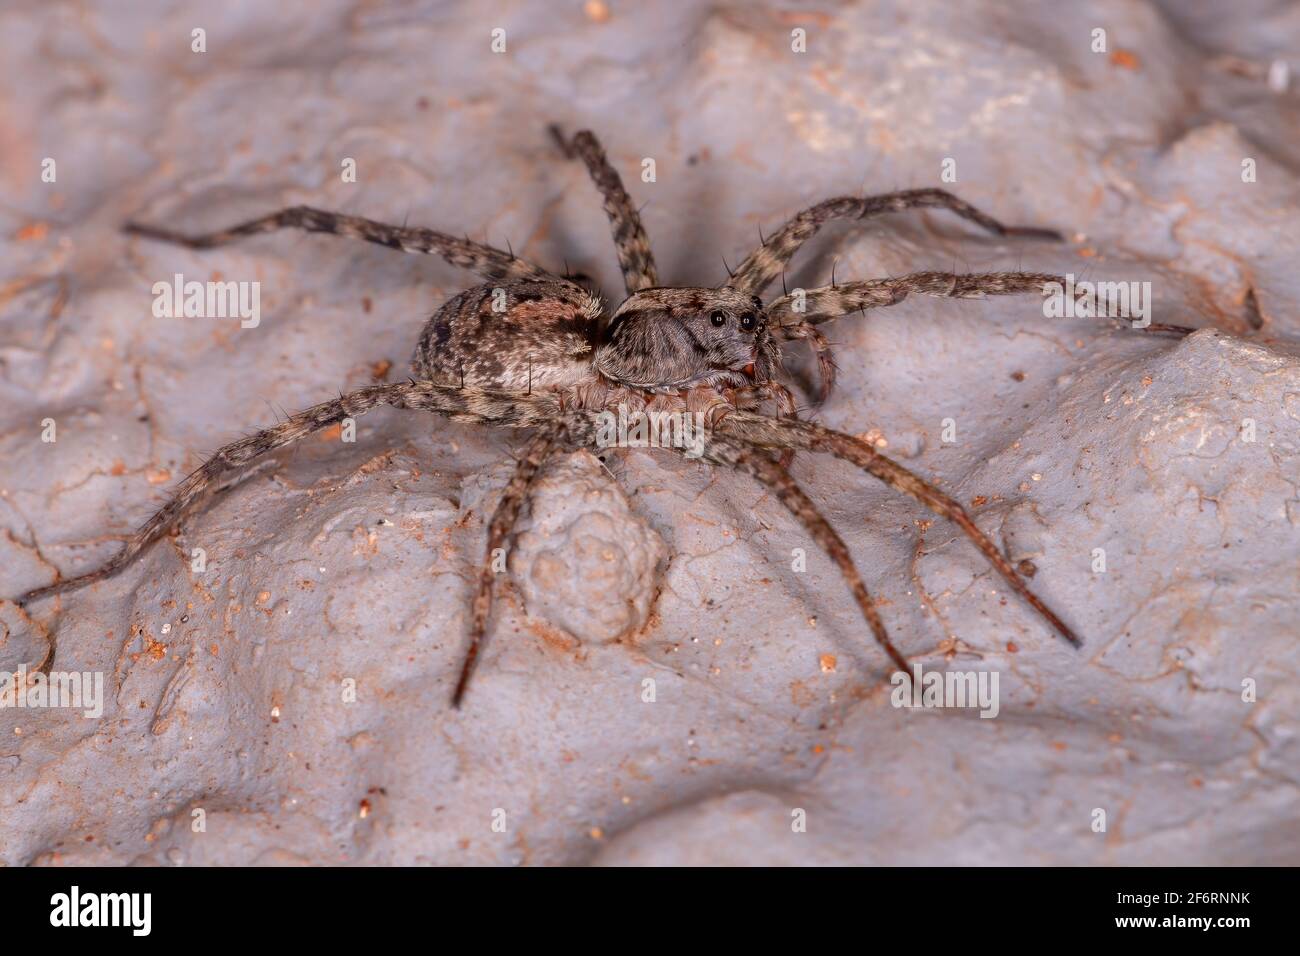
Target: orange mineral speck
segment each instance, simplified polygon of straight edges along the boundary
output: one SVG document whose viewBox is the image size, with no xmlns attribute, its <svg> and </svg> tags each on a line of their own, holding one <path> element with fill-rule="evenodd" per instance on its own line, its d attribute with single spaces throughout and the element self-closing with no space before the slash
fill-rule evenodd
<svg viewBox="0 0 1300 956">
<path fill-rule="evenodd" d="M 1110 62 L 1114 65 L 1124 69 L 1135 71 L 1140 70 L 1141 66 L 1141 62 L 1138 56 L 1131 51 L 1124 49 L 1116 49 L 1110 56 Z"/>
<path fill-rule="evenodd" d="M 831 654 L 822 654 L 819 658 L 820 667 L 823 673 L 834 673 L 837 667 L 837 659 L 835 655 Z"/>
<path fill-rule="evenodd" d="M 39 241 L 45 238 L 48 234 L 49 228 L 47 223 L 41 221 L 37 221 L 28 224 L 20 228 L 15 234 L 15 238 L 19 241 Z"/>
</svg>

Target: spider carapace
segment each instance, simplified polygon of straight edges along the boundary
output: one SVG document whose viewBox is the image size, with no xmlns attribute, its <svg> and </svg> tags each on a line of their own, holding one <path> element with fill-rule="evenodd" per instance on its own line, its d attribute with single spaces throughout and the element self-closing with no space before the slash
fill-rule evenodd
<svg viewBox="0 0 1300 956">
<path fill-rule="evenodd" d="M 396 226 L 307 207 L 293 207 L 214 233 L 195 235 L 130 223 L 128 233 L 204 249 L 275 229 L 293 228 L 367 240 L 407 252 L 434 254 L 487 280 L 449 300 L 427 323 L 414 354 L 411 380 L 364 387 L 291 416 L 279 424 L 224 446 L 178 486 L 169 502 L 136 532 L 114 559 L 93 571 L 35 589 L 18 600 L 24 604 L 77 588 L 119 572 L 220 487 L 229 487 L 254 460 L 316 431 L 383 405 L 433 412 L 460 421 L 534 431 L 489 521 L 485 557 L 473 597 L 469 643 L 452 692 L 453 706 L 460 706 L 487 630 L 492 600 L 492 553 L 506 546 L 532 485 L 549 456 L 563 449 L 596 444 L 600 413 L 613 409 L 678 410 L 701 414 L 707 425 L 703 461 L 748 473 L 785 506 L 838 566 L 876 640 L 898 669 L 907 670 L 906 659 L 892 642 L 844 542 L 789 473 L 789 456 L 798 451 L 825 453 L 849 462 L 957 524 L 1009 585 L 1067 641 L 1077 647 L 1079 639 L 1030 589 L 1013 566 L 954 499 L 857 438 L 798 418 L 790 391 L 781 381 L 781 341 L 807 341 L 818 360 L 821 399 L 831 394 L 835 365 L 820 324 L 841 315 L 900 302 L 911 293 L 964 298 L 1043 291 L 1048 283 L 1066 283 L 1059 275 L 1018 272 L 967 274 L 928 272 L 793 291 L 764 303 L 760 297 L 802 245 L 827 222 L 928 207 L 946 209 L 999 236 L 1059 239 L 1051 230 L 1007 227 L 944 190 L 926 189 L 828 200 L 800 212 L 754 250 L 719 288 L 662 288 L 640 216 L 596 138 L 588 131 L 567 139 L 551 128 L 565 155 L 582 159 L 603 198 L 628 296 L 606 322 L 600 298 L 580 283 L 490 246 L 429 229 Z M 1146 331 L 1189 331 L 1152 325 Z"/>
</svg>

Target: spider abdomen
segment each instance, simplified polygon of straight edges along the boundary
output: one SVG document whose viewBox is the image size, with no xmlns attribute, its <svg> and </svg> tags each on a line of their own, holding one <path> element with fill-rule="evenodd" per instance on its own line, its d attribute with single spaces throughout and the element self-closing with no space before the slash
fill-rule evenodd
<svg viewBox="0 0 1300 956">
<path fill-rule="evenodd" d="M 600 301 L 585 290 L 567 281 L 525 281 L 480 285 L 451 298 L 425 325 L 411 363 L 416 378 L 439 383 L 508 391 L 574 386 L 593 377 L 591 362 L 601 310 Z"/>
</svg>

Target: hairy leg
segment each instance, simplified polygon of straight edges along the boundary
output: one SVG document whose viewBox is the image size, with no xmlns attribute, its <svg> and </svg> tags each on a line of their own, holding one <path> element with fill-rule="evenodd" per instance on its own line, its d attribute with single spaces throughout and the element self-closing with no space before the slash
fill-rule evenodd
<svg viewBox="0 0 1300 956">
<path fill-rule="evenodd" d="M 892 306 L 915 294 L 943 297 L 977 299 L 993 295 L 1036 293 L 1045 297 L 1058 292 L 1063 295 L 1068 284 L 1067 277 L 1052 274 L 1023 272 L 1001 272 L 970 274 L 942 272 L 921 272 L 898 277 L 844 283 L 807 290 L 795 290 L 774 300 L 768 307 L 768 313 L 776 323 L 794 320 L 791 325 L 780 326 L 781 334 L 794 338 L 806 333 L 790 331 L 806 324 L 819 324 L 835 317 L 866 309 Z M 1088 287 L 1075 293 L 1076 305 L 1088 308 L 1093 316 L 1107 317 L 1106 313 L 1118 311 L 1118 303 L 1103 301 Z M 1152 324 L 1136 329 L 1147 332 L 1171 332 L 1186 334 L 1195 330 L 1181 326 Z"/>
<path fill-rule="evenodd" d="M 485 556 L 472 606 L 472 624 L 470 640 L 452 700 L 452 707 L 459 708 L 475 666 L 481 645 L 485 636 L 492 605 L 494 579 L 493 552 L 506 547 L 519 515 L 546 460 L 556 447 L 562 432 L 562 426 L 552 424 L 536 433 L 525 448 L 490 520 Z"/>
<path fill-rule="evenodd" d="M 771 402 L 775 409 L 776 418 L 797 418 L 797 409 L 792 392 L 783 384 L 774 380 L 769 380 L 755 385 L 738 389 L 731 395 L 734 407 L 750 411 L 759 412 L 763 401 Z M 778 463 L 781 467 L 788 469 L 794 461 L 795 453 L 793 449 L 785 449 L 775 456 Z M 721 413 L 725 414 L 731 410 L 725 407 Z"/>
<path fill-rule="evenodd" d="M 509 253 L 492 247 L 425 228 L 395 226 L 360 217 L 331 212 L 305 206 L 287 208 L 225 229 L 204 234 L 190 235 L 164 228 L 131 222 L 124 227 L 127 233 L 178 244 L 194 249 L 206 249 L 224 245 L 248 236 L 289 228 L 361 239 L 402 251 L 437 255 L 453 265 L 470 270 L 491 281 L 526 279 L 555 279 L 550 273 Z"/>
<path fill-rule="evenodd" d="M 785 385 L 775 380 L 771 380 L 736 389 L 733 395 L 735 406 L 748 410 L 757 410 L 762 402 L 767 401 L 772 403 L 776 410 L 776 416 L 782 418 L 797 417 L 797 410 L 793 395 Z"/>
<path fill-rule="evenodd" d="M 842 539 L 784 467 L 775 460 L 770 452 L 747 447 L 748 443 L 719 438 L 715 433 L 706 444 L 705 457 L 709 461 L 731 467 L 751 475 L 772 492 L 794 517 L 801 522 L 817 544 L 839 568 L 875 638 L 897 668 L 904 671 L 909 670 L 906 660 L 891 641 L 881 618 Z"/>
<path fill-rule="evenodd" d="M 818 404 L 824 403 L 832 392 L 835 382 L 837 369 L 829 340 L 816 326 L 805 322 L 799 322 L 794 324 L 773 326 L 773 334 L 785 340 L 803 340 L 808 342 L 818 363 L 819 375 Z"/>
<path fill-rule="evenodd" d="M 604 200 L 604 209 L 610 221 L 615 245 L 627 292 L 631 293 L 658 285 L 657 272 L 647 235 L 637 210 L 625 189 L 617 172 L 608 161 L 604 150 L 592 132 L 583 130 L 576 134 L 571 141 L 566 141 L 559 127 L 552 125 L 549 131 L 568 158 L 581 157 Z"/>
<path fill-rule="evenodd" d="M 821 401 L 828 397 L 834 382 L 835 363 L 828 342 L 815 326 L 848 313 L 898 304 L 912 294 L 959 298 L 978 299 L 993 295 L 1035 293 L 1045 295 L 1059 287 L 1062 295 L 1067 285 L 1066 277 L 1049 274 L 1021 272 L 1001 272 L 965 275 L 943 272 L 922 272 L 899 277 L 845 283 L 808 290 L 795 290 L 774 300 L 767 309 L 774 323 L 773 333 L 787 339 L 807 339 L 812 346 L 821 368 Z M 1096 293 L 1076 292 L 1076 303 L 1089 308 L 1093 316 L 1103 316 L 1117 311 L 1115 303 L 1099 301 Z M 1181 326 L 1151 323 L 1143 327 L 1133 327 L 1137 331 L 1188 334 L 1195 330 Z"/>
<path fill-rule="evenodd" d="M 284 422 L 224 446 L 179 485 L 170 500 L 128 540 L 125 547 L 104 566 L 85 574 L 38 588 L 17 599 L 20 604 L 75 590 L 118 573 L 150 546 L 173 529 L 232 474 L 244 468 L 263 455 L 293 443 L 321 429 L 384 405 L 437 412 L 455 420 L 507 426 L 531 426 L 551 421 L 560 413 L 559 401 L 551 396 L 485 392 L 411 381 L 362 388 L 288 417 Z"/>
<path fill-rule="evenodd" d="M 1082 643 L 1071 629 L 1032 592 L 1024 580 L 991 540 L 981 531 L 960 504 L 931 484 L 880 453 L 867 442 L 810 422 L 779 419 L 738 412 L 725 417 L 716 427 L 717 432 L 763 448 L 778 449 L 794 448 L 826 453 L 853 463 L 888 485 L 912 497 L 936 513 L 953 521 L 970 538 L 1009 585 L 1069 643 L 1077 647 Z"/>
<path fill-rule="evenodd" d="M 927 188 L 910 190 L 868 197 L 843 197 L 827 200 L 801 212 L 791 219 L 740 264 L 726 285 L 733 288 L 758 294 L 769 285 L 806 241 L 812 238 L 826 222 L 843 219 L 866 219 L 888 213 L 918 208 L 944 208 L 996 235 L 1025 237 L 1059 241 L 1063 237 L 1054 230 L 1030 227 L 1009 227 L 943 189 Z"/>
</svg>

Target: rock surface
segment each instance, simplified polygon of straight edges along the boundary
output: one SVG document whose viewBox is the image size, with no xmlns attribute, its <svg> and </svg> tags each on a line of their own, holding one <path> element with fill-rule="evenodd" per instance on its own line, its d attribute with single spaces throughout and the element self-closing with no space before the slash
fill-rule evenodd
<svg viewBox="0 0 1300 956">
<path fill-rule="evenodd" d="M 927 668 L 997 673 L 999 713 L 892 707 L 885 665 L 834 569 L 777 503 L 746 479 L 648 449 L 556 460 L 498 596 L 492 635 L 463 711 L 446 706 L 462 652 L 488 511 L 524 438 L 385 410 L 359 420 L 355 443 L 329 430 L 275 459 L 116 579 L 24 612 L 0 603 L 0 671 L 41 666 L 105 674 L 104 713 L 0 708 L 0 860 L 6 863 L 1300 863 L 1300 642 L 1300 279 L 1300 92 L 1269 88 L 1270 65 L 1300 40 L 1300 15 L 1287 4 L 858 2 L 797 11 L 760 4 L 381 5 L 323 2 L 303 10 L 176 3 L 147 12 L 17 0 L 0 15 L 0 596 L 99 565 L 214 447 L 345 388 L 401 376 L 423 318 L 473 279 L 438 262 L 326 237 L 281 233 L 203 254 L 121 236 L 129 217 L 202 230 L 297 202 L 464 232 L 620 288 L 605 219 L 582 169 L 555 156 L 545 124 L 596 129 L 644 212 L 664 282 L 710 285 L 791 213 L 834 194 L 943 184 L 1005 221 L 1060 227 L 1063 245 L 994 240 L 939 212 L 829 228 L 793 264 L 790 286 L 883 275 L 930 269 L 1029 269 L 1151 284 L 1155 320 L 1203 329 L 1180 341 L 1085 318 L 1048 319 L 1035 299 L 908 302 L 832 324 L 841 384 L 820 419 L 876 442 L 963 502 L 1086 642 L 1078 652 L 1052 637 L 954 528 L 844 465 L 801 455 L 794 472 L 847 539 L 899 647 Z M 174 276 L 260 282 L 262 321 L 154 317 L 152 285 Z M 796 347 L 791 370 L 806 383 L 809 363 Z"/>
</svg>

